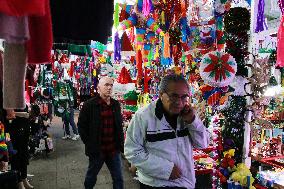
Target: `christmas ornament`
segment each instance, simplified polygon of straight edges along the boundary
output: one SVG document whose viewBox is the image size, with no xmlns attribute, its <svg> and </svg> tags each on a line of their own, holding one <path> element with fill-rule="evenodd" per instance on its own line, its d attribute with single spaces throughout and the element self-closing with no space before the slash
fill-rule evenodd
<svg viewBox="0 0 284 189">
<path fill-rule="evenodd" d="M 237 65 L 234 58 L 229 54 L 217 51 L 213 51 L 215 52 L 206 53 L 208 54 L 204 55 L 200 64 L 200 68 L 199 69 L 202 80 L 203 79 L 205 83 L 215 87 L 221 87 L 228 86 L 232 81 L 237 71 Z"/>
<path fill-rule="evenodd" d="M 123 67 L 117 80 L 118 83 L 124 84 L 131 83 L 133 82 L 130 75 L 128 71 L 125 67 Z"/>
</svg>

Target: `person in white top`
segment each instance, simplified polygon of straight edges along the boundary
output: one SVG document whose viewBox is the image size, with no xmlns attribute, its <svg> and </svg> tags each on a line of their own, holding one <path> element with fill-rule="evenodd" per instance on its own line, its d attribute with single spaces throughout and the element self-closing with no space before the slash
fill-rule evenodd
<svg viewBox="0 0 284 189">
<path fill-rule="evenodd" d="M 173 74 L 165 76 L 160 83 L 159 99 L 153 102 L 147 106 L 137 111 L 131 121 L 127 131 L 124 152 L 125 156 L 131 164 L 137 168 L 138 178 L 140 182 L 140 188 L 145 189 L 156 188 L 154 189 L 167 188 L 179 189 L 182 188 L 191 189 L 195 188 L 195 176 L 193 155 L 192 148 L 207 148 L 209 141 L 209 133 L 193 108 L 190 104 L 189 86 L 186 80 L 181 76 Z"/>
</svg>

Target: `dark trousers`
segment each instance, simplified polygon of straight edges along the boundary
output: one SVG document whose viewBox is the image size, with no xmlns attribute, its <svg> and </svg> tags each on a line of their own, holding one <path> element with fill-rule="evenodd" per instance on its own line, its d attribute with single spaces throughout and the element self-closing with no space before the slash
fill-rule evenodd
<svg viewBox="0 0 284 189">
<path fill-rule="evenodd" d="M 74 120 L 74 110 L 72 107 L 70 110 L 69 120 L 68 118 L 65 113 L 65 116 L 64 114 L 62 118 L 64 122 L 65 127 L 65 131 L 66 135 L 70 135 L 69 123 L 71 125 L 73 132 L 73 134 L 78 135 L 78 130 Z"/>
<path fill-rule="evenodd" d="M 27 164 L 20 159 L 22 158 L 17 157 L 17 155 L 13 156 L 15 157 L 12 157 L 10 161 L 11 161 L 11 170 L 13 170 L 17 171 L 18 175 L 18 178 L 21 180 L 19 181 L 26 179 L 27 177 Z"/>
<path fill-rule="evenodd" d="M 112 177 L 113 183 L 113 189 L 123 189 L 123 181 L 122 170 L 121 155 L 120 153 L 116 153 L 113 157 L 104 158 L 90 155 L 89 158 L 89 164 L 84 183 L 85 189 L 92 189 L 95 185 L 97 180 L 97 176 L 102 167 L 105 162 L 106 164 Z"/>
<path fill-rule="evenodd" d="M 185 189 L 187 188 L 179 187 L 154 187 L 146 185 L 142 183 L 140 183 L 140 189 Z"/>
</svg>

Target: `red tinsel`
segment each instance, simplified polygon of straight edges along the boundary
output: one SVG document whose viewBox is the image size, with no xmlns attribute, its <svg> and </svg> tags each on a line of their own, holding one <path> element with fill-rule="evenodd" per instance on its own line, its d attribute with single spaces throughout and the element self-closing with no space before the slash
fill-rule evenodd
<svg viewBox="0 0 284 189">
<path fill-rule="evenodd" d="M 126 84 L 131 83 L 133 82 L 130 75 L 128 71 L 125 67 L 123 67 L 117 80 L 119 82 L 117 83 Z"/>
<path fill-rule="evenodd" d="M 122 9 L 119 16 L 119 22 L 121 22 L 125 20 L 129 17 L 129 15 L 126 11 L 126 4 L 124 4 L 123 6 L 122 4 Z"/>
<path fill-rule="evenodd" d="M 133 51 L 133 48 L 131 44 L 130 40 L 127 35 L 126 32 L 124 32 L 121 39 L 122 41 L 122 51 Z"/>
<path fill-rule="evenodd" d="M 141 50 L 138 50 L 137 54 L 136 52 L 136 60 L 137 74 L 137 80 L 141 79 L 139 80 L 141 80 L 143 76 L 142 61 L 142 55 Z"/>
<path fill-rule="evenodd" d="M 70 77 L 73 77 L 75 65 L 75 61 L 71 61 L 71 64 L 70 69 L 68 73 Z"/>
<path fill-rule="evenodd" d="M 149 87 L 148 83 L 151 79 L 150 72 L 152 71 L 149 69 L 145 68 L 144 81 L 144 93 L 149 93 Z"/>
</svg>

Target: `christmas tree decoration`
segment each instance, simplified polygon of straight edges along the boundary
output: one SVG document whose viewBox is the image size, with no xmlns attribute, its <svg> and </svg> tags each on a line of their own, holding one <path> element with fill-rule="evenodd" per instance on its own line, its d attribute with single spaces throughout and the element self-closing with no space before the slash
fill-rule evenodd
<svg viewBox="0 0 284 189">
<path fill-rule="evenodd" d="M 213 51 L 204 55 L 200 64 L 200 68 L 199 69 L 201 78 L 203 79 L 205 83 L 215 87 L 222 87 L 227 86 L 232 82 L 237 71 L 237 65 L 233 57 L 229 54 L 217 51 Z"/>
<path fill-rule="evenodd" d="M 276 50 L 274 49 L 272 49 L 271 54 L 270 54 L 268 62 L 270 66 L 274 66 L 276 64 L 277 54 Z"/>
<path fill-rule="evenodd" d="M 245 8 L 239 7 L 235 7 L 237 8 L 231 8 L 224 18 L 224 28 L 227 33 L 242 33 L 248 31 L 250 28 L 250 11 Z"/>
<path fill-rule="evenodd" d="M 276 80 L 275 76 L 271 76 L 269 80 L 269 86 L 277 86 L 278 84 Z"/>
<path fill-rule="evenodd" d="M 239 7 L 235 7 L 237 8 L 231 8 L 229 12 L 224 16 L 224 33 L 226 40 L 226 47 L 225 51 L 234 57 L 238 65 L 238 70 L 236 74 L 236 75 L 240 75 L 245 77 L 248 76 L 248 71 L 245 66 L 246 62 L 246 58 L 247 58 L 249 54 L 248 47 L 248 39 L 249 41 L 248 31 L 250 28 L 250 11 L 245 8 Z"/>
<path fill-rule="evenodd" d="M 242 162 L 242 153 L 244 141 L 244 122 L 247 102 L 245 97 L 233 96 L 230 97 L 229 105 L 221 111 L 224 116 L 224 126 L 222 132 L 222 134 L 224 142 L 224 149 L 228 151 L 228 148 L 233 148 L 236 150 L 235 157 L 236 162 Z"/>
<path fill-rule="evenodd" d="M 121 38 L 121 51 L 132 51 L 134 50 L 131 43 L 129 38 L 126 33 L 127 32 L 124 32 Z"/>
<path fill-rule="evenodd" d="M 129 71 L 124 67 L 123 67 L 117 80 L 118 83 L 124 84 L 131 83 L 133 82 L 130 75 Z"/>
</svg>

